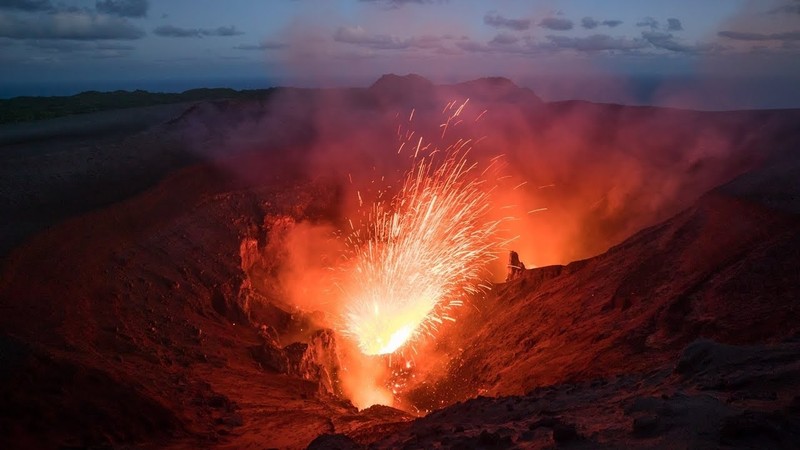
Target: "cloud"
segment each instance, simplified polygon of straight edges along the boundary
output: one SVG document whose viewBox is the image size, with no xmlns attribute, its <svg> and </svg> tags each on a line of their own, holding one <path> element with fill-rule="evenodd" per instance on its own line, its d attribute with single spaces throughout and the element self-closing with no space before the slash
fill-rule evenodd
<svg viewBox="0 0 800 450">
<path fill-rule="evenodd" d="M 30 40 L 25 43 L 31 47 L 43 50 L 49 50 L 61 52 L 85 51 L 94 50 L 106 50 L 131 51 L 136 48 L 130 45 L 111 42 L 95 42 L 60 40 L 53 40 L 47 39 L 45 40 Z"/>
<path fill-rule="evenodd" d="M 238 30 L 233 26 L 223 26 L 212 29 L 194 28 L 183 28 L 170 25 L 162 25 L 154 29 L 154 34 L 163 37 L 173 37 L 184 38 L 188 37 L 195 38 L 199 38 L 207 36 L 212 36 L 227 37 L 245 34 Z"/>
<path fill-rule="evenodd" d="M 725 47 L 717 44 L 704 44 L 700 43 L 692 45 L 682 43 L 676 40 L 673 34 L 664 32 L 652 31 L 642 31 L 642 37 L 649 43 L 656 48 L 681 53 L 706 53 L 722 51 L 726 49 Z"/>
<path fill-rule="evenodd" d="M 49 11 L 54 9 L 54 6 L 50 0 L 2 0 L 0 3 L 0 9 L 17 10 L 31 12 L 44 11 Z"/>
<path fill-rule="evenodd" d="M 794 2 L 794 3 L 782 5 L 768 11 L 768 13 L 773 14 L 800 14 L 800 5 L 798 2 Z"/>
<path fill-rule="evenodd" d="M 104 59 L 124 57 L 130 55 L 131 51 L 135 50 L 134 46 L 103 41 L 95 42 L 67 40 L 59 40 L 46 39 L 42 40 L 30 40 L 26 41 L 27 46 L 33 49 L 40 55 L 45 54 L 56 56 L 60 56 L 69 55 L 68 58 L 87 57 L 94 59 Z"/>
<path fill-rule="evenodd" d="M 538 25 L 540 27 L 552 30 L 560 31 L 571 30 L 573 27 L 573 23 L 571 20 L 562 18 L 554 17 L 549 17 L 541 20 Z"/>
<path fill-rule="evenodd" d="M 85 50 L 91 47 L 86 42 L 76 41 L 54 40 L 44 39 L 46 40 L 30 40 L 25 43 L 30 47 L 46 52 L 61 53 L 70 53 Z"/>
<path fill-rule="evenodd" d="M 243 50 L 277 50 L 287 48 L 288 46 L 287 44 L 279 42 L 268 41 L 264 41 L 258 44 L 241 44 L 234 47 L 234 49 Z"/>
<path fill-rule="evenodd" d="M 165 25 L 157 27 L 154 31 L 154 34 L 164 37 L 201 37 L 202 35 L 199 29 L 186 29 L 177 27 L 170 25 Z"/>
<path fill-rule="evenodd" d="M 108 45 L 99 44 L 88 54 L 95 59 L 103 59 L 120 58 L 128 56 L 136 48 L 130 46 L 107 44 Z"/>
<path fill-rule="evenodd" d="M 0 14 L 0 36 L 15 39 L 56 39 L 79 40 L 129 40 L 141 38 L 145 33 L 125 19 L 108 15 L 92 13 L 88 11 L 62 11 L 37 17 L 33 20 L 24 20 L 18 17 Z"/>
<path fill-rule="evenodd" d="M 98 12 L 123 17 L 140 18 L 146 16 L 149 6 L 148 0 L 104 0 L 96 2 L 96 8 Z"/>
<path fill-rule="evenodd" d="M 359 0 L 360 2 L 369 3 L 386 3 L 399 5 L 408 4 L 412 3 L 419 4 L 433 3 L 433 0 Z"/>
<path fill-rule="evenodd" d="M 110 42 L 100 42 L 95 44 L 95 48 L 103 50 L 111 50 L 126 51 L 130 51 L 135 50 L 136 47 L 131 45 L 121 44 Z"/>
<path fill-rule="evenodd" d="M 772 40 L 787 41 L 800 41 L 800 31 L 776 33 L 757 33 L 730 31 L 718 31 L 718 36 L 734 40 L 747 41 L 768 41 Z"/>
<path fill-rule="evenodd" d="M 550 46 L 560 49 L 570 49 L 589 52 L 621 50 L 629 50 L 640 49 L 647 46 L 647 43 L 639 39 L 631 39 L 623 37 L 613 37 L 603 34 L 596 34 L 586 37 L 573 37 L 549 35 L 547 38 L 550 42 Z"/>
<path fill-rule="evenodd" d="M 680 20 L 676 18 L 668 18 L 667 21 L 667 31 L 680 31 L 684 29 Z"/>
<path fill-rule="evenodd" d="M 682 44 L 675 41 L 674 36 L 670 33 L 666 33 L 654 31 L 644 31 L 642 34 L 643 38 L 655 47 L 677 52 L 689 52 L 693 51 L 693 47 Z"/>
<path fill-rule="evenodd" d="M 408 48 L 408 43 L 395 36 L 380 34 L 372 34 L 368 33 L 361 26 L 355 27 L 339 27 L 334 34 L 334 40 L 338 42 L 360 45 L 377 49 L 401 49 Z"/>
<path fill-rule="evenodd" d="M 455 42 L 456 47 L 467 52 L 502 53 L 525 54 L 531 55 L 543 52 L 557 52 L 567 50 L 590 53 L 599 52 L 625 52 L 642 54 L 644 50 L 665 50 L 681 53 L 705 53 L 724 50 L 723 46 L 715 44 L 697 44 L 691 45 L 680 42 L 672 33 L 650 30 L 642 32 L 641 38 L 615 37 L 605 34 L 595 34 L 583 37 L 575 37 L 559 35 L 547 35 L 544 42 L 537 42 L 529 37 L 525 37 L 525 43 L 518 45 L 523 39 L 507 34 L 499 34 L 486 44 L 476 42 L 469 40 Z"/>
<path fill-rule="evenodd" d="M 396 9 L 401 7 L 407 4 L 431 4 L 435 2 L 432 0 L 358 0 L 364 3 L 381 4 L 385 6 L 389 9 Z M 440 2 L 443 0 L 439 0 Z"/>
<path fill-rule="evenodd" d="M 509 45 L 517 43 L 519 40 L 519 38 L 513 35 L 505 33 L 500 33 L 493 38 L 489 43 L 492 45 Z"/>
<path fill-rule="evenodd" d="M 445 38 L 429 35 L 419 36 L 413 37 L 407 40 L 410 47 L 424 49 L 441 48 L 442 40 Z"/>
<path fill-rule="evenodd" d="M 483 17 L 484 24 L 488 25 L 495 28 L 504 28 L 519 31 L 528 30 L 531 25 L 531 21 L 528 19 L 509 19 L 495 13 L 488 13 Z"/>
<path fill-rule="evenodd" d="M 659 28 L 659 24 L 657 20 L 651 17 L 646 17 L 636 23 L 637 28 L 638 27 L 648 27 L 652 29 L 657 29 Z"/>
<path fill-rule="evenodd" d="M 469 40 L 462 40 L 464 41 L 459 41 L 455 43 L 456 47 L 464 51 L 471 52 L 488 52 L 493 50 L 489 46 L 476 42 Z"/>
<path fill-rule="evenodd" d="M 719 52 L 728 48 L 717 44 L 697 44 L 691 45 L 680 42 L 671 33 L 649 30 L 642 32 L 641 38 L 615 37 L 605 34 L 595 34 L 583 37 L 575 37 L 559 35 L 546 35 L 546 41 L 535 42 L 531 37 L 525 37 L 524 42 L 515 36 L 504 34 L 498 35 L 486 44 L 476 42 L 469 40 L 455 42 L 456 47 L 466 52 L 500 53 L 524 55 L 532 55 L 544 52 L 555 53 L 567 50 L 589 53 L 604 52 L 614 52 L 643 55 L 646 50 L 667 50 L 673 52 L 692 54 L 701 53 Z"/>
<path fill-rule="evenodd" d="M 338 28 L 333 35 L 334 40 L 338 42 L 357 45 L 373 49 L 386 50 L 394 50 L 414 48 L 427 49 L 440 47 L 442 38 L 428 35 L 424 36 L 402 39 L 396 36 L 370 33 L 360 26 L 352 27 L 343 26 Z"/>
<path fill-rule="evenodd" d="M 586 29 L 594 29 L 601 25 L 606 27 L 612 28 L 616 27 L 623 23 L 621 20 L 611 19 L 600 21 L 590 17 L 584 17 L 581 22 L 582 27 Z"/>
<path fill-rule="evenodd" d="M 598 21 L 590 17 L 584 17 L 581 22 L 583 28 L 588 29 L 594 29 L 598 27 L 599 23 Z"/>
<path fill-rule="evenodd" d="M 209 36 L 225 36 L 223 37 L 241 35 L 245 33 L 238 30 L 233 26 L 222 26 L 212 30 L 205 29 L 201 29 L 201 34 Z"/>
</svg>

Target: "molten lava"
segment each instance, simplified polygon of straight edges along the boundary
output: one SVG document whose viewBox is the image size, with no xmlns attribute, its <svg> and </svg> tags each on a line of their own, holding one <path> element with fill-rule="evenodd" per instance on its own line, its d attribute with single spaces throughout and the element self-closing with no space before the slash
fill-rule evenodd
<svg viewBox="0 0 800 450">
<path fill-rule="evenodd" d="M 482 169 L 467 159 L 471 141 L 461 140 L 443 150 L 422 145 L 421 138 L 412 157 L 413 167 L 405 176 L 401 188 L 391 201 L 378 201 L 371 205 L 360 226 L 355 228 L 348 239 L 350 251 L 347 267 L 348 281 L 341 286 L 347 303 L 344 315 L 344 332 L 355 340 L 360 350 L 367 355 L 393 354 L 416 337 L 433 332 L 445 320 L 453 320 L 449 313 L 452 307 L 461 305 L 464 294 L 473 294 L 482 289 L 486 263 L 497 257 L 495 252 L 500 242 L 498 230 L 501 220 L 489 220 L 490 190 L 484 177 L 489 168 Z M 448 123 L 462 111 L 463 105 L 448 119 Z"/>
</svg>

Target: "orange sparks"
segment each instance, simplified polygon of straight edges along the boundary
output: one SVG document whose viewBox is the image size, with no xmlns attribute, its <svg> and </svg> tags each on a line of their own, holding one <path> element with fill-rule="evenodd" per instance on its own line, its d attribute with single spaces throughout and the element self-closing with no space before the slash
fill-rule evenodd
<svg viewBox="0 0 800 450">
<path fill-rule="evenodd" d="M 485 188 L 486 179 L 482 178 L 482 168 L 467 159 L 469 141 L 461 141 L 443 150 L 419 140 L 416 144 L 413 167 L 407 172 L 397 195 L 388 202 L 375 202 L 370 208 L 362 222 L 347 239 L 350 247 L 340 285 L 346 301 L 343 317 L 344 333 L 352 338 L 365 355 L 393 354 L 418 336 L 434 332 L 443 321 L 453 321 L 448 311 L 463 304 L 463 297 L 484 290 L 485 264 L 496 258 L 495 252 L 502 243 L 499 237 L 499 227 L 503 220 L 489 220 L 490 190 Z M 454 116 L 462 111 L 466 102 L 459 107 Z"/>
</svg>

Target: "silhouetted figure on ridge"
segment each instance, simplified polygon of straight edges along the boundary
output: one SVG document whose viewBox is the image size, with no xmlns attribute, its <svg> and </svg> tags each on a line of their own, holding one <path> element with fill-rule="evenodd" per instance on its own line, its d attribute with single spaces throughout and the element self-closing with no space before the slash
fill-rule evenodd
<svg viewBox="0 0 800 450">
<path fill-rule="evenodd" d="M 525 269 L 525 265 L 520 261 L 518 253 L 515 251 L 511 250 L 509 254 L 508 271 L 506 280 L 507 282 L 515 279 L 522 275 L 522 274 Z"/>
</svg>

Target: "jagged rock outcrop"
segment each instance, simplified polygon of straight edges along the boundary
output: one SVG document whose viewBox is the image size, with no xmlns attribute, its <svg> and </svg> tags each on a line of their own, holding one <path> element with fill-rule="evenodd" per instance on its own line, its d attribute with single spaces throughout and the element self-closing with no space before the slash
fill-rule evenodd
<svg viewBox="0 0 800 450">
<path fill-rule="evenodd" d="M 263 369 L 281 373 L 289 373 L 289 360 L 286 351 L 279 346 L 277 333 L 272 327 L 265 325 L 261 325 L 259 333 L 263 341 L 261 345 L 251 347 L 249 350 L 252 357 Z"/>
<path fill-rule="evenodd" d="M 262 344 L 250 348 L 250 353 L 253 359 L 265 370 L 286 374 L 297 378 L 317 382 L 320 393 L 338 396 L 342 395 L 338 377 L 340 367 L 334 334 L 331 329 L 321 329 L 314 332 L 308 342 L 295 342 L 281 348 L 277 340 L 277 334 L 273 328 L 264 325 L 260 333 L 263 340 Z"/>
<path fill-rule="evenodd" d="M 289 361 L 288 373 L 297 377 L 317 382 L 321 393 L 338 395 L 342 394 L 338 379 L 339 363 L 336 351 L 336 345 L 333 331 L 328 329 L 317 330 L 312 336 L 309 343 L 303 343 L 297 342 L 289 345 L 284 348 Z"/>
</svg>

